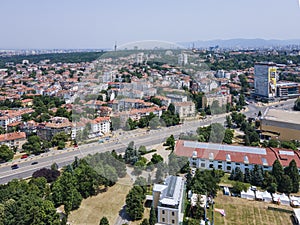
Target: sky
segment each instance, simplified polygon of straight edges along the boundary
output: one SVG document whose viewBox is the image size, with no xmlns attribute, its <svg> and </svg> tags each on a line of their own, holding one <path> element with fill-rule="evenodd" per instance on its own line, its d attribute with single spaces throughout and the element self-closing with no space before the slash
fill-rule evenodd
<svg viewBox="0 0 300 225">
<path fill-rule="evenodd" d="M 157 40 L 173 42 L 181 42 L 201 40 L 227 39 L 236 38 L 291 39 L 300 39 L 300 11 L 299 0 L 147 0 L 48 0 L 1 0 L 0 9 L 0 49 L 21 49 L 30 48 L 34 49 L 73 48 L 81 49 L 92 48 L 113 48 L 115 41 L 120 45 L 130 42 L 148 40 Z"/>
</svg>

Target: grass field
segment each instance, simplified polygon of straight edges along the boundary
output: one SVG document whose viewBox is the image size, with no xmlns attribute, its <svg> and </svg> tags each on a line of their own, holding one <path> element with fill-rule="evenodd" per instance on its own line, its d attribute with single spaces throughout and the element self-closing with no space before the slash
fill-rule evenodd
<svg viewBox="0 0 300 225">
<path fill-rule="evenodd" d="M 72 225 L 98 225 L 100 220 L 104 215 L 109 219 L 109 224 L 113 225 L 115 222 L 123 205 L 125 204 L 125 199 L 127 194 L 132 186 L 129 176 L 127 176 L 119 180 L 118 183 L 111 187 L 105 192 L 89 198 L 83 200 L 79 209 L 71 212 L 69 216 L 68 221 Z"/>
<path fill-rule="evenodd" d="M 285 209 L 292 210 L 292 208 L 288 206 L 279 206 L 269 203 L 248 200 L 235 197 L 225 196 L 220 192 L 215 200 L 215 208 L 225 209 L 226 217 L 222 217 L 218 212 L 215 212 L 215 225 L 292 225 L 291 213 L 281 212 L 268 209 L 268 206 L 273 206 L 279 208 Z M 210 218 L 212 214 L 208 214 L 208 218 Z"/>
</svg>

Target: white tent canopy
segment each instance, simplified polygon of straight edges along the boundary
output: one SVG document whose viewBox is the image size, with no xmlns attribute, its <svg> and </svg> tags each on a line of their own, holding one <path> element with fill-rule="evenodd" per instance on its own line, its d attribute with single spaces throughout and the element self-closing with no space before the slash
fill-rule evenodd
<svg viewBox="0 0 300 225">
<path fill-rule="evenodd" d="M 275 193 L 274 192 L 273 197 L 274 202 L 278 202 L 280 197 L 280 195 L 279 195 Z"/>
<path fill-rule="evenodd" d="M 250 199 L 254 199 L 255 197 L 254 192 L 249 189 L 248 188 L 247 192 L 242 191 L 241 194 L 241 198 Z"/>
<path fill-rule="evenodd" d="M 271 202 L 272 201 L 272 197 L 270 193 L 266 191 L 262 193 L 263 196 L 263 200 L 266 202 Z"/>
<path fill-rule="evenodd" d="M 281 194 L 279 198 L 281 203 L 281 204 L 286 205 L 290 205 L 290 200 L 288 196 L 284 194 L 282 194 L 282 196 Z"/>
</svg>

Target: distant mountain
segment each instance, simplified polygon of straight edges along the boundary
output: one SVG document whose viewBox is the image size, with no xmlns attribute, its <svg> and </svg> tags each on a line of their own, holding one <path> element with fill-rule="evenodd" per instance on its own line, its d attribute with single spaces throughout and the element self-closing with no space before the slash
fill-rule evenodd
<svg viewBox="0 0 300 225">
<path fill-rule="evenodd" d="M 218 46 L 222 48 L 258 48 L 267 47 L 265 48 L 271 47 L 293 45 L 300 45 L 300 39 L 282 40 L 270 39 L 272 40 L 260 39 L 230 39 L 226 40 L 218 39 L 220 40 L 199 41 L 189 42 L 185 42 L 177 43 L 185 47 L 192 48 L 193 46 L 196 48 L 205 48 Z"/>
</svg>

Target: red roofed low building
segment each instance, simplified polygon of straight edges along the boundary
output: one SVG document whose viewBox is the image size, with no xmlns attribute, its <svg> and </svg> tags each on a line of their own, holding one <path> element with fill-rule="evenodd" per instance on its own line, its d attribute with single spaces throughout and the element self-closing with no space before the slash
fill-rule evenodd
<svg viewBox="0 0 300 225">
<path fill-rule="evenodd" d="M 25 132 L 13 132 L 15 133 L 11 133 L 1 134 L 0 137 L 0 145 L 6 145 L 11 148 L 21 149 L 23 144 L 26 142 L 26 136 Z"/>
<path fill-rule="evenodd" d="M 271 171 L 272 169 L 272 165 L 277 158 L 281 163 L 283 167 L 287 167 L 293 158 L 296 162 L 298 168 L 300 168 L 300 158 L 298 153 L 291 150 L 278 149 L 270 148 L 265 148 L 242 146 L 236 146 L 213 143 L 207 143 L 191 141 L 180 140 L 176 142 L 175 150 L 175 154 L 178 156 L 188 157 L 191 166 L 198 168 L 205 169 L 218 169 L 222 170 L 226 172 L 230 172 L 238 166 L 244 174 L 246 169 L 252 170 L 255 165 L 260 165 L 264 170 Z"/>
</svg>

